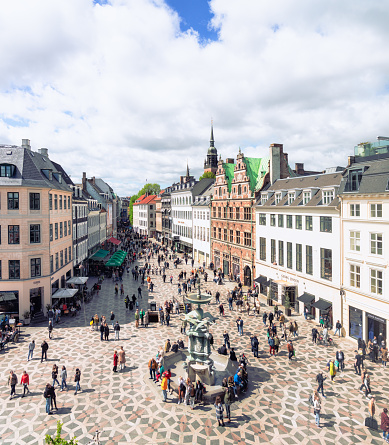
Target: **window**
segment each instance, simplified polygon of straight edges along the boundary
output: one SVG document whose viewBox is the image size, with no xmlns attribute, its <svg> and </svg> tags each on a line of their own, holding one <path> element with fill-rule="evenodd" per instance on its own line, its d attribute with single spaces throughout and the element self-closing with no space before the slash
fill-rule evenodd
<svg viewBox="0 0 389 445">
<path fill-rule="evenodd" d="M 229 219 L 233 219 L 233 207 L 230 207 L 229 210 Z"/>
<path fill-rule="evenodd" d="M 230 234 L 230 238 L 229 240 L 232 244 L 234 239 L 233 233 L 233 230 L 230 230 L 229 232 Z"/>
<path fill-rule="evenodd" d="M 240 208 L 238 207 L 236 207 L 236 219 L 239 220 L 240 218 Z"/>
<path fill-rule="evenodd" d="M 370 269 L 370 283 L 371 293 L 375 294 L 382 295 L 383 287 L 383 272 L 375 269 Z"/>
<path fill-rule="evenodd" d="M 30 210 L 40 210 L 40 194 L 38 193 L 31 193 L 29 194 L 30 200 Z"/>
<path fill-rule="evenodd" d="M 55 239 L 58 239 L 58 223 L 55 223 Z"/>
<path fill-rule="evenodd" d="M 279 214 L 278 217 L 278 227 L 284 227 L 284 216 L 283 214 Z"/>
<path fill-rule="evenodd" d="M 68 262 L 68 250 L 65 248 L 64 250 L 65 264 L 69 263 Z"/>
<path fill-rule="evenodd" d="M 251 208 L 249 207 L 245 207 L 244 210 L 244 220 L 251 220 Z"/>
<path fill-rule="evenodd" d="M 67 207 L 66 204 L 66 196 L 64 196 L 63 203 L 65 211 Z"/>
<path fill-rule="evenodd" d="M 9 225 L 8 228 L 8 244 L 20 244 L 20 238 L 19 229 L 19 225 Z"/>
<path fill-rule="evenodd" d="M 251 247 L 251 233 L 249 233 L 245 232 L 244 235 L 244 245 L 248 247 Z"/>
<path fill-rule="evenodd" d="M 302 230 L 302 216 L 300 215 L 296 215 L 295 218 L 295 228 L 298 230 Z"/>
<path fill-rule="evenodd" d="M 350 231 L 350 250 L 355 251 L 360 251 L 360 232 L 358 231 Z"/>
<path fill-rule="evenodd" d="M 218 239 L 222 240 L 220 239 L 222 239 L 222 235 L 221 228 L 218 228 Z"/>
<path fill-rule="evenodd" d="M 224 207 L 223 210 L 223 218 L 226 219 L 227 217 L 227 207 Z"/>
<path fill-rule="evenodd" d="M 66 238 L 67 234 L 67 223 L 65 220 L 64 225 L 64 235 Z"/>
<path fill-rule="evenodd" d="M 55 255 L 55 269 L 58 270 L 59 268 L 59 255 L 58 251 Z"/>
<path fill-rule="evenodd" d="M 62 268 L 64 264 L 64 262 L 63 249 L 62 251 L 61 249 L 60 254 L 60 264 Z"/>
<path fill-rule="evenodd" d="M 323 191 L 323 204 L 326 205 L 330 204 L 333 201 L 334 197 L 334 191 L 332 190 L 328 190 L 330 191 Z"/>
<path fill-rule="evenodd" d="M 52 210 L 52 194 L 49 194 L 49 210 Z"/>
<path fill-rule="evenodd" d="M 212 235 L 215 240 L 216 238 L 216 227 L 213 227 L 213 235 Z"/>
<path fill-rule="evenodd" d="M 19 209 L 19 193 L 17 192 L 8 192 L 8 210 L 15 210 Z"/>
<path fill-rule="evenodd" d="M 262 195 L 261 198 L 261 204 L 263 205 L 267 202 L 268 198 L 268 196 L 266 195 Z"/>
<path fill-rule="evenodd" d="M 311 192 L 307 191 L 309 192 L 304 192 L 303 195 L 303 204 L 305 205 L 310 201 L 311 197 Z"/>
<path fill-rule="evenodd" d="M 308 231 L 312 231 L 313 229 L 313 223 L 312 216 L 305 216 L 305 229 Z"/>
<path fill-rule="evenodd" d="M 287 268 L 292 269 L 293 267 L 293 256 L 292 243 L 288 242 L 287 243 Z"/>
<path fill-rule="evenodd" d="M 50 241 L 53 241 L 53 224 L 50 224 Z"/>
<path fill-rule="evenodd" d="M 321 278 L 331 281 L 332 281 L 332 250 L 330 249 L 326 249 L 322 248 L 320 249 L 321 261 Z"/>
<path fill-rule="evenodd" d="M 236 243 L 239 244 L 240 244 L 240 231 L 236 231 Z"/>
<path fill-rule="evenodd" d="M 272 227 L 276 226 L 276 216 L 275 214 L 271 214 L 270 217 L 270 226 L 274 226 Z"/>
<path fill-rule="evenodd" d="M 40 225 L 38 224 L 33 224 L 35 225 L 30 225 L 30 243 L 40 243 Z"/>
<path fill-rule="evenodd" d="M 266 261 L 266 238 L 262 237 L 260 237 L 260 260 L 262 261 Z"/>
<path fill-rule="evenodd" d="M 241 195 L 242 194 L 242 190 L 241 185 L 238 185 L 238 195 Z"/>
<path fill-rule="evenodd" d="M 287 222 L 287 228 L 293 228 L 293 226 L 292 215 L 288 215 L 286 216 Z"/>
<path fill-rule="evenodd" d="M 62 210 L 62 195 L 59 195 L 59 209 Z"/>
<path fill-rule="evenodd" d="M 288 204 L 291 205 L 295 199 L 295 193 L 293 192 L 294 193 L 289 193 L 288 196 Z"/>
<path fill-rule="evenodd" d="M 9 279 L 20 279 L 20 260 L 10 260 L 9 263 Z"/>
<path fill-rule="evenodd" d="M 70 197 L 69 195 L 67 199 L 68 201 L 68 209 L 70 209 Z"/>
<path fill-rule="evenodd" d="M 279 241 L 278 244 L 278 263 L 280 266 L 284 266 L 284 243 L 283 241 Z"/>
<path fill-rule="evenodd" d="M 2 278 L 2 262 L 0 259 L 0 281 Z"/>
<path fill-rule="evenodd" d="M 227 241 L 227 229 L 224 229 L 223 232 L 223 240 L 226 241 Z"/>
<path fill-rule="evenodd" d="M 52 274 L 54 271 L 53 256 L 52 254 L 50 257 L 50 273 Z"/>
<path fill-rule="evenodd" d="M 71 233 L 71 222 L 69 219 L 68 224 L 68 234 L 70 237 Z"/>
<path fill-rule="evenodd" d="M 13 176 L 15 171 L 15 167 L 14 165 L 6 164 L 1 164 L 0 167 L 0 177 L 11 177 Z"/>
<path fill-rule="evenodd" d="M 57 210 L 58 208 L 58 198 L 56 194 L 54 196 L 54 209 Z"/>
<path fill-rule="evenodd" d="M 378 255 L 382 255 L 382 249 L 383 245 L 382 238 L 382 233 L 370 233 L 370 253 L 373 254 Z"/>
<path fill-rule="evenodd" d="M 281 193 L 277 193 L 275 197 L 275 203 L 276 205 L 279 204 L 280 200 L 281 202 L 281 197 L 282 197 Z"/>
<path fill-rule="evenodd" d="M 370 204 L 370 214 L 371 218 L 381 218 L 382 216 L 382 204 Z"/>
<path fill-rule="evenodd" d="M 63 222 L 60 222 L 59 225 L 60 232 L 59 234 L 61 239 L 63 236 Z"/>
<path fill-rule="evenodd" d="M 321 216 L 320 219 L 320 232 L 324 232 L 331 233 L 332 231 L 332 218 L 330 217 L 325 217 Z"/>
<path fill-rule="evenodd" d="M 32 277 L 40 277 L 41 275 L 41 259 L 39 258 L 32 258 L 30 261 L 31 278 Z"/>
<path fill-rule="evenodd" d="M 348 192 L 353 191 L 357 191 L 359 190 L 359 186 L 362 178 L 363 172 L 362 170 L 351 170 L 348 175 L 348 179 L 345 187 L 345 191 Z"/>
<path fill-rule="evenodd" d="M 306 273 L 312 275 L 313 275 L 313 257 L 312 246 L 307 245 L 306 248 Z"/>
<path fill-rule="evenodd" d="M 72 251 L 71 247 L 68 247 L 69 262 L 70 261 L 72 260 Z"/>
<path fill-rule="evenodd" d="M 266 225 L 266 215 L 267 214 L 261 213 L 259 215 L 259 225 L 267 226 Z"/>
<path fill-rule="evenodd" d="M 276 240 L 272 239 L 271 240 L 271 262 L 272 264 L 276 263 Z"/>
<path fill-rule="evenodd" d="M 218 207 L 218 218 L 221 218 L 221 207 Z"/>
<path fill-rule="evenodd" d="M 350 286 L 358 288 L 360 288 L 360 266 L 350 264 Z"/>
<path fill-rule="evenodd" d="M 350 204 L 350 216 L 353 217 L 359 217 L 360 215 L 360 204 Z"/>
<path fill-rule="evenodd" d="M 216 218 L 216 207 L 213 207 L 213 213 L 212 217 L 215 218 Z"/>
<path fill-rule="evenodd" d="M 296 244 L 296 269 L 297 271 L 302 272 L 302 245 L 300 244 Z"/>
</svg>

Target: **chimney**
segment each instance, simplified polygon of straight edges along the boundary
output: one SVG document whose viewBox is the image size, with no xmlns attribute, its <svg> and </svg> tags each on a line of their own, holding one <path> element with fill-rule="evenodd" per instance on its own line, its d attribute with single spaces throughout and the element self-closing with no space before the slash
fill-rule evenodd
<svg viewBox="0 0 389 445">
<path fill-rule="evenodd" d="M 31 150 L 30 141 L 29 139 L 22 139 L 22 148 L 24 148 L 30 150 Z"/>
<path fill-rule="evenodd" d="M 42 149 L 38 149 L 38 152 L 43 156 L 49 157 L 48 156 L 48 149 L 46 148 L 40 148 Z"/>
<path fill-rule="evenodd" d="M 86 176 L 86 172 L 83 172 L 82 181 L 82 185 L 83 191 L 86 191 L 86 180 L 87 180 Z"/>
<path fill-rule="evenodd" d="M 92 184 L 95 185 L 95 176 L 93 176 L 92 179 Z"/>
<path fill-rule="evenodd" d="M 234 164 L 234 159 L 232 158 L 227 158 L 226 161 L 227 164 Z"/>
<path fill-rule="evenodd" d="M 304 175 L 305 170 L 304 169 L 304 163 L 295 163 L 295 173 L 298 175 Z"/>
<path fill-rule="evenodd" d="M 283 151 L 283 144 L 271 144 L 270 147 L 270 180 L 271 186 L 276 180 L 281 178 L 281 162 Z"/>
</svg>

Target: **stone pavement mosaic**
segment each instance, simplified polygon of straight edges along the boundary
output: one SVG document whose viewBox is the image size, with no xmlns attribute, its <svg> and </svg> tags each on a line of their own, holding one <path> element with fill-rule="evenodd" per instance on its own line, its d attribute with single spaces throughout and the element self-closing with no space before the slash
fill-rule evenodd
<svg viewBox="0 0 389 445">
<path fill-rule="evenodd" d="M 368 402 L 359 390 L 360 377 L 355 374 L 352 367 L 355 345 L 346 339 L 334 340 L 346 352 L 346 372 L 337 375 L 334 382 L 327 379 L 324 386 L 327 398 L 323 400 L 322 429 L 316 428 L 312 409 L 308 403 L 309 394 L 315 386 L 315 376 L 319 370 L 325 371 L 327 361 L 335 355 L 336 348 L 311 345 L 309 334 L 313 324 L 299 316 L 293 317 L 300 325 L 298 340 L 294 341 L 297 359 L 289 363 L 284 345 L 277 357 L 269 357 L 262 317 L 244 314 L 244 337 L 238 337 L 235 321 L 238 313 L 229 311 L 225 296 L 232 283 L 219 286 L 212 282 L 203 283 L 214 295 L 217 288 L 221 293 L 225 308 L 225 317 L 220 318 L 217 305 L 213 303 L 208 308 L 218 319 L 212 329 L 216 349 L 222 342 L 222 333 L 226 330 L 230 333 L 231 345 L 239 352 L 245 352 L 249 358 L 249 390 L 244 398 L 239 398 L 232 406 L 232 423 L 218 428 L 213 405 L 196 405 L 195 411 L 177 403 L 176 395 L 168 396 L 168 403 L 163 403 L 160 388 L 148 379 L 147 361 L 167 339 L 173 340 L 181 337 L 179 316 L 172 315 L 170 326 L 151 325 L 147 328 L 135 329 L 134 312 L 126 311 L 123 298 L 114 294 L 114 282 L 105 279 L 99 295 L 94 298 L 76 318 L 64 318 L 55 330 L 53 339 L 49 340 L 48 361 L 40 364 L 40 344 L 47 336 L 47 326 L 24 328 L 19 342 L 0 354 L 0 444 L 42 444 L 46 433 L 54 434 L 58 418 L 63 424 L 64 437 L 75 434 L 81 444 L 87 444 L 96 428 L 102 429 L 102 444 L 177 444 L 194 443 L 207 445 L 240 444 L 354 444 L 382 444 L 381 432 L 367 429 L 364 425 Z M 51 380 L 51 368 L 54 363 L 67 368 L 70 391 L 57 393 L 58 411 L 49 417 L 45 412 L 44 385 Z M 122 327 L 119 341 L 114 342 L 112 330 L 109 342 L 100 342 L 100 333 L 90 331 L 89 320 L 94 313 L 108 316 L 113 310 Z M 372 392 L 375 397 L 378 414 L 388 403 L 388 370 L 366 361 L 371 377 Z M 9 400 L 8 374 L 11 368 L 17 373 L 19 380 L 24 369 L 29 373 L 31 394 L 24 398 L 19 384 L 16 398 Z M 154 276 L 155 290 L 149 299 L 163 302 L 177 293 L 177 285 L 163 284 L 161 277 Z M 124 371 L 116 374 L 112 373 L 112 359 L 114 348 L 124 347 L 127 357 L 127 366 Z M 125 294 L 133 295 L 139 284 L 129 274 L 124 277 Z M 250 347 L 250 334 L 256 334 L 260 341 L 260 358 L 253 358 Z M 83 391 L 74 396 L 73 376 L 76 366 L 82 370 L 81 386 Z M 34 337 L 37 345 L 33 361 L 27 362 L 28 343 Z M 182 266 L 177 269 L 170 269 L 175 283 Z M 140 307 L 146 308 L 147 296 L 145 291 Z M 268 309 L 263 303 L 260 311 Z"/>
</svg>

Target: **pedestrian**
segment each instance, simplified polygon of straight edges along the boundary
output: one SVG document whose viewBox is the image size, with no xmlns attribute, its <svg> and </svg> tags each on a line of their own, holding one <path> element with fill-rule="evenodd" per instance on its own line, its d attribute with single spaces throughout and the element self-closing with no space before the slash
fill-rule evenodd
<svg viewBox="0 0 389 445">
<path fill-rule="evenodd" d="M 57 406 L 56 401 L 55 387 L 50 385 L 50 390 L 49 388 L 50 394 L 51 405 L 51 409 L 52 411 L 55 407 L 56 412 L 58 410 Z"/>
<path fill-rule="evenodd" d="M 298 325 L 296 321 L 294 321 L 293 324 L 293 334 L 295 337 L 298 336 Z"/>
<path fill-rule="evenodd" d="M 168 384 L 167 382 L 168 380 L 165 373 L 162 375 L 161 386 L 161 387 L 163 395 L 163 402 L 167 402 L 167 392 Z"/>
<path fill-rule="evenodd" d="M 139 313 L 140 318 L 141 322 L 141 326 L 145 325 L 144 324 L 144 318 L 145 312 L 142 308 Z"/>
<path fill-rule="evenodd" d="M 49 335 L 49 339 L 51 339 L 52 338 L 53 326 L 51 319 L 49 322 L 48 329 Z"/>
<path fill-rule="evenodd" d="M 314 391 L 313 404 L 316 424 L 319 429 L 320 427 L 320 419 L 321 405 L 321 401 L 319 396 L 318 391 Z"/>
<path fill-rule="evenodd" d="M 77 395 L 77 392 L 82 390 L 80 386 L 81 372 L 79 369 L 80 368 L 76 368 L 74 379 L 74 381 L 76 384 L 75 393 L 73 394 Z"/>
<path fill-rule="evenodd" d="M 188 389 L 190 397 L 190 406 L 192 410 L 194 409 L 195 401 L 195 397 L 196 393 L 195 388 L 193 383 L 191 382 Z"/>
<path fill-rule="evenodd" d="M 209 338 L 208 336 L 210 345 L 213 348 L 211 349 L 215 349 L 214 346 L 214 340 L 213 336 L 211 332 L 209 332 Z"/>
<path fill-rule="evenodd" d="M 104 337 L 105 341 L 109 341 L 110 328 L 109 327 L 107 323 L 105 323 L 104 326 Z"/>
<path fill-rule="evenodd" d="M 324 394 L 324 382 L 326 378 L 327 377 L 324 377 L 322 372 L 319 372 L 316 377 L 316 380 L 318 384 L 317 393 L 320 393 L 320 389 L 323 396 L 323 397 L 327 397 Z"/>
<path fill-rule="evenodd" d="M 344 354 L 342 350 L 338 350 L 336 353 L 336 359 L 335 364 L 337 367 L 338 372 L 340 369 L 343 373 L 344 367 L 344 362 L 345 358 Z"/>
<path fill-rule="evenodd" d="M 219 396 L 217 396 L 214 404 L 216 411 L 216 417 L 218 421 L 218 426 L 225 426 L 223 418 L 223 412 L 224 410 L 223 405 L 221 401 L 221 397 Z"/>
<path fill-rule="evenodd" d="M 125 352 L 123 348 L 123 346 L 121 346 L 121 348 L 118 353 L 119 361 L 118 359 L 119 365 L 119 370 L 124 370 L 126 361 L 125 356 Z"/>
<path fill-rule="evenodd" d="M 115 340 L 119 340 L 120 326 L 117 320 L 114 327 L 115 339 Z"/>
<path fill-rule="evenodd" d="M 263 319 L 263 323 L 266 327 L 267 323 L 267 317 L 268 317 L 266 312 L 264 312 L 262 317 Z"/>
<path fill-rule="evenodd" d="M 336 375 L 336 369 L 335 365 L 334 360 L 330 360 L 329 365 L 329 370 L 331 381 L 333 381 Z"/>
<path fill-rule="evenodd" d="M 383 347 L 381 349 L 381 353 L 382 367 L 386 367 L 388 359 L 388 350 L 386 346 L 384 344 Z"/>
<path fill-rule="evenodd" d="M 144 320 L 144 325 L 147 329 L 149 322 L 149 312 L 148 309 L 145 313 Z"/>
<path fill-rule="evenodd" d="M 53 364 L 52 371 L 52 379 L 53 381 L 52 385 L 54 388 L 55 384 L 56 382 L 59 387 L 60 385 L 58 379 L 57 380 L 58 374 L 58 366 L 55 364 Z"/>
<path fill-rule="evenodd" d="M 339 320 L 337 320 L 336 325 L 335 324 L 336 329 L 334 333 L 334 335 L 335 337 L 338 332 L 339 338 L 341 335 L 341 330 L 342 326 Z"/>
<path fill-rule="evenodd" d="M 29 387 L 28 389 L 29 381 L 29 376 L 26 370 L 24 370 L 22 375 L 20 383 L 23 385 L 23 392 L 22 396 L 23 398 L 26 394 L 26 391 L 29 395 L 30 394 Z"/>
<path fill-rule="evenodd" d="M 271 356 L 272 352 L 274 356 L 275 354 L 275 347 L 274 349 L 275 343 L 274 338 L 271 336 L 270 335 L 268 339 L 269 349 L 269 353 Z"/>
<path fill-rule="evenodd" d="M 51 385 L 48 383 L 47 382 L 43 395 L 46 400 L 46 412 L 49 416 L 50 415 L 52 414 L 51 409 Z"/>
<path fill-rule="evenodd" d="M 355 357 L 354 368 L 357 375 L 361 375 L 361 370 L 362 358 L 361 354 L 358 353 L 358 351 L 356 351 L 357 353 Z"/>
<path fill-rule="evenodd" d="M 189 377 L 188 377 L 186 381 L 186 386 L 185 401 L 185 405 L 189 405 L 190 401 L 190 394 L 189 387 L 191 383 L 191 381 Z"/>
<path fill-rule="evenodd" d="M 44 340 L 41 345 L 42 354 L 41 359 L 41 364 L 43 361 L 44 358 L 47 362 L 47 351 L 49 348 L 48 344 L 47 344 L 46 340 Z"/>
<path fill-rule="evenodd" d="M 113 372 L 117 372 L 118 361 L 118 357 L 116 349 L 114 352 L 113 361 Z"/>
<path fill-rule="evenodd" d="M 29 361 L 31 357 L 31 361 L 33 358 L 33 354 L 35 347 L 35 340 L 32 340 L 29 344 L 28 357 L 28 361 Z"/>
<path fill-rule="evenodd" d="M 376 410 L 375 403 L 375 399 L 373 396 L 369 401 L 368 407 L 369 413 L 371 417 L 371 419 L 373 419 L 375 414 L 375 408 Z"/>
<path fill-rule="evenodd" d="M 170 320 L 170 313 L 168 312 L 167 311 L 165 319 L 166 321 L 166 326 L 169 326 Z"/>
<path fill-rule="evenodd" d="M 112 328 L 114 328 L 114 322 L 115 316 L 112 310 L 111 312 L 110 319 L 112 324 Z"/>
<path fill-rule="evenodd" d="M 101 341 L 103 341 L 103 340 L 105 329 L 104 323 L 102 323 L 101 322 L 100 327 Z"/>
<path fill-rule="evenodd" d="M 292 359 L 295 353 L 294 351 L 294 347 L 291 340 L 289 340 L 289 342 L 287 344 L 288 356 L 289 360 L 293 360 Z"/>
<path fill-rule="evenodd" d="M 180 376 L 178 382 L 178 389 L 179 397 L 178 404 L 183 403 L 185 399 L 186 389 L 186 385 L 184 380 L 182 376 Z"/>
<path fill-rule="evenodd" d="M 224 403 L 226 410 L 226 417 L 228 418 L 228 422 L 231 422 L 231 404 L 233 403 L 234 399 L 234 395 L 233 384 L 229 382 L 225 393 L 224 396 Z"/>
<path fill-rule="evenodd" d="M 230 348 L 230 342 L 229 335 L 225 329 L 223 336 L 224 340 L 224 343 L 229 350 Z"/>
<path fill-rule="evenodd" d="M 316 344 L 317 342 L 318 330 L 314 327 L 311 332 L 312 332 L 312 343 Z"/>
<path fill-rule="evenodd" d="M 370 381 L 370 377 L 368 373 L 366 371 L 364 379 L 365 392 L 365 396 L 368 401 L 369 399 L 369 397 L 367 397 L 371 394 Z"/>
<path fill-rule="evenodd" d="M 388 409 L 386 408 L 384 408 L 382 413 L 381 414 L 381 423 L 380 428 L 382 429 L 383 433 L 383 440 L 386 440 L 386 442 L 389 442 L 389 422 Z"/>
<path fill-rule="evenodd" d="M 60 376 L 61 378 L 61 393 L 66 387 L 66 390 L 68 390 L 67 383 L 67 371 L 65 366 L 63 364 Z"/>
<path fill-rule="evenodd" d="M 136 309 L 135 316 L 135 327 L 138 328 L 139 328 L 139 311 L 140 310 Z"/>
</svg>

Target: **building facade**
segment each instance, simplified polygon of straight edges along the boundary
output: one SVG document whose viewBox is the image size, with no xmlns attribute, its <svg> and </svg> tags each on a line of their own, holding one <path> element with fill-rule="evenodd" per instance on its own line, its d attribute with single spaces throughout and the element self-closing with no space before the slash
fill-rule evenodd
<svg viewBox="0 0 389 445">
<path fill-rule="evenodd" d="M 171 193 L 173 186 L 170 186 L 165 188 L 165 189 L 161 195 L 161 208 L 162 230 L 162 243 L 168 246 L 172 246 L 172 225 L 171 202 Z"/>
<path fill-rule="evenodd" d="M 136 200 L 133 205 L 133 222 L 134 230 L 138 233 L 143 236 L 154 237 L 156 236 L 156 201 L 157 195 L 151 195 L 147 194 L 143 195 Z"/>
</svg>

